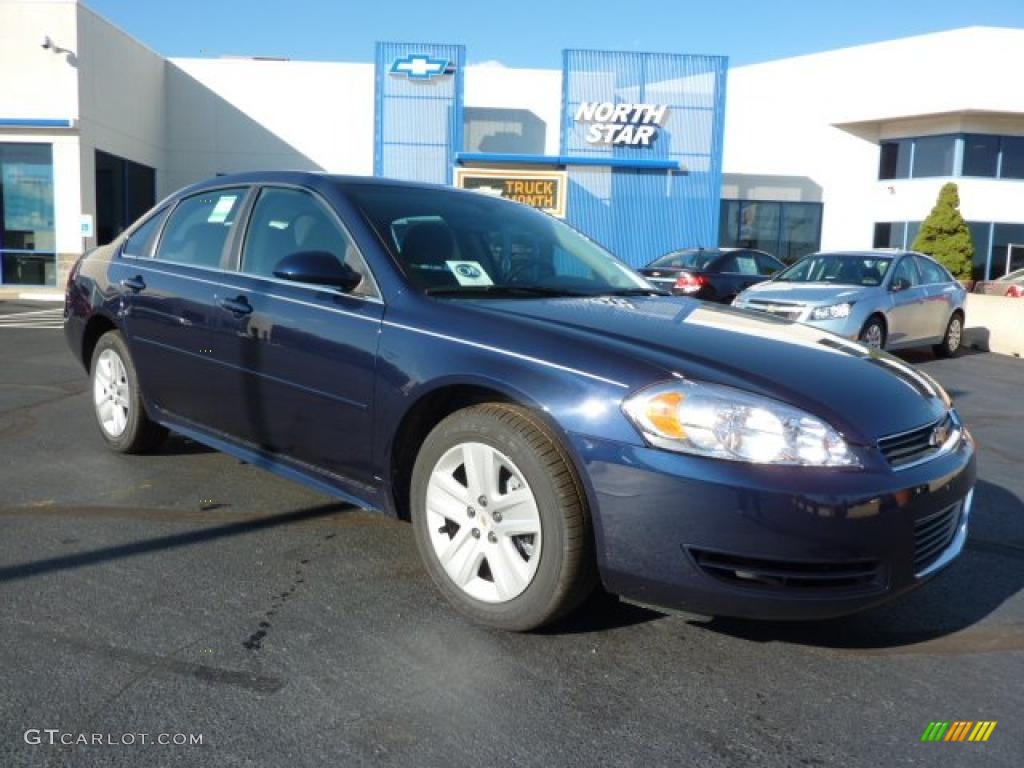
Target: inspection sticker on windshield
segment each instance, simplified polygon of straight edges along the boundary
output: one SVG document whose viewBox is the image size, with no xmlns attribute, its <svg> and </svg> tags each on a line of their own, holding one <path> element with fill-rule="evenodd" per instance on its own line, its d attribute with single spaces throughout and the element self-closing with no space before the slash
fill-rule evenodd
<svg viewBox="0 0 1024 768">
<path fill-rule="evenodd" d="M 493 285 L 493 281 L 480 264 L 475 261 L 446 261 L 447 265 L 454 275 L 459 284 L 463 286 L 488 286 Z"/>
<path fill-rule="evenodd" d="M 237 195 L 224 195 L 219 197 L 217 203 L 208 217 L 208 223 L 222 223 L 226 220 L 232 209 L 234 204 L 237 199 Z"/>
</svg>

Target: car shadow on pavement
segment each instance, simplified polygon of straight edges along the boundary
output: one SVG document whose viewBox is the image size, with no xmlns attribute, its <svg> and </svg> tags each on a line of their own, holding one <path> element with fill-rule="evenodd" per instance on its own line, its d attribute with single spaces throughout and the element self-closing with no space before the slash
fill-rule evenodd
<svg viewBox="0 0 1024 768">
<path fill-rule="evenodd" d="M 689 621 L 692 627 L 757 642 L 776 642 L 849 650 L 934 653 L 965 653 L 998 650 L 1024 650 L 1024 624 L 1010 623 L 976 626 L 1024 588 L 1024 503 L 1015 494 L 995 484 L 979 480 L 975 492 L 975 501 L 966 549 L 957 562 L 926 585 L 892 602 L 849 617 L 813 622 L 769 622 L 722 618 Z"/>
<path fill-rule="evenodd" d="M 584 634 L 629 627 L 660 619 L 667 618 L 666 614 L 646 607 L 626 602 L 598 587 L 578 608 L 565 617 L 536 631 L 537 635 L 563 635 Z"/>
<path fill-rule="evenodd" d="M 214 453 L 215 449 L 181 435 L 172 432 L 168 437 L 153 453 L 163 456 L 188 455 L 208 453 Z"/>
<path fill-rule="evenodd" d="M 82 552 L 7 566 L 0 566 L 0 583 L 9 582 L 44 574 L 104 563 L 115 560 L 169 550 L 238 535 L 251 533 L 276 527 L 353 511 L 358 508 L 346 503 L 334 502 L 311 506 L 279 514 L 247 519 L 222 525 L 205 527 L 180 533 Z"/>
</svg>

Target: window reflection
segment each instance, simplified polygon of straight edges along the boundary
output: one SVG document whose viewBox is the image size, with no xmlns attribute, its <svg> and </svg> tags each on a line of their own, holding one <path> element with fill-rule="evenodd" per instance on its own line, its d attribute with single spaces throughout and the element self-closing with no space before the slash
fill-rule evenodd
<svg viewBox="0 0 1024 768">
<path fill-rule="evenodd" d="M 789 263 L 817 250 L 820 246 L 822 203 L 788 203 L 756 201 L 723 200 L 720 221 L 720 246 L 748 248 L 766 251 Z"/>
<path fill-rule="evenodd" d="M 0 143 L 0 268 L 0 284 L 41 285 L 52 285 L 56 284 L 54 204 L 52 150 L 51 144 Z"/>
</svg>

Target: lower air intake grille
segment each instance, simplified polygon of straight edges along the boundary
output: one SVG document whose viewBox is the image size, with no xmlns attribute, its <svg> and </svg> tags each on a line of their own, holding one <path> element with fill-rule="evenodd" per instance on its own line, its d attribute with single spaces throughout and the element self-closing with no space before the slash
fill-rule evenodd
<svg viewBox="0 0 1024 768">
<path fill-rule="evenodd" d="M 878 560 L 833 561 L 825 562 L 796 562 L 744 557 L 696 549 L 690 549 L 697 565 L 707 574 L 720 580 L 747 587 L 825 589 L 847 589 L 861 587 L 876 587 L 881 585 Z"/>
<path fill-rule="evenodd" d="M 937 512 L 916 520 L 914 524 L 914 570 L 918 574 L 930 565 L 950 546 L 958 525 L 963 504 L 960 502 Z"/>
</svg>

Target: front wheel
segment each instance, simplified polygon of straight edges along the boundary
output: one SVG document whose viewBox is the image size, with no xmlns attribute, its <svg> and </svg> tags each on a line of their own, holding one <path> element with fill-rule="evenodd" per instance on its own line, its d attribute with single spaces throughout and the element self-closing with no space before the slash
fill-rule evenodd
<svg viewBox="0 0 1024 768">
<path fill-rule="evenodd" d="M 429 573 L 447 599 L 462 613 L 483 624 L 507 630 L 527 631 L 551 622 L 573 609 L 589 594 L 596 582 L 591 528 L 585 497 L 570 459 L 552 431 L 530 411 L 517 406 L 496 403 L 469 407 L 446 418 L 428 435 L 416 459 L 411 486 L 412 515 L 417 547 Z"/>
<path fill-rule="evenodd" d="M 958 313 L 954 313 L 950 319 L 942 343 L 933 346 L 933 350 L 937 356 L 946 358 L 955 356 L 960 349 L 962 344 L 963 330 L 963 317 Z"/>
<path fill-rule="evenodd" d="M 868 347 L 875 349 L 880 349 L 884 348 L 886 336 L 886 330 L 883 321 L 878 317 L 870 317 L 859 333 L 859 340 Z"/>
<path fill-rule="evenodd" d="M 98 340 L 94 349 L 90 369 L 92 384 L 94 412 L 102 436 L 110 448 L 120 453 L 139 453 L 156 447 L 167 435 L 167 430 L 149 419 L 145 411 L 133 362 L 123 337 L 116 331 L 109 331 Z"/>
</svg>

